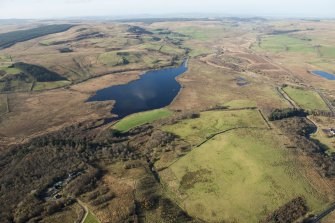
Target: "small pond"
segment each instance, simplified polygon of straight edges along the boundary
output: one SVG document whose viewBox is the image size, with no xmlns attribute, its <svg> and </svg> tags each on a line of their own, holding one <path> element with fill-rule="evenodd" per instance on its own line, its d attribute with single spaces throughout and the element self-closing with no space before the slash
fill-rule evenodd
<svg viewBox="0 0 335 223">
<path fill-rule="evenodd" d="M 320 76 L 329 80 L 335 80 L 335 74 L 331 74 L 323 71 L 317 70 L 316 71 L 312 71 L 313 74 Z"/>
</svg>

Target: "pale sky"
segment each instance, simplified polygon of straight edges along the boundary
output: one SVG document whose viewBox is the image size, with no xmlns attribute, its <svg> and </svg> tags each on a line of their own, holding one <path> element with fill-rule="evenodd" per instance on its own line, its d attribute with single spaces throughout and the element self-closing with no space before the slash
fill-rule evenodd
<svg viewBox="0 0 335 223">
<path fill-rule="evenodd" d="M 251 16 L 296 17 L 335 17 L 335 0 L 0 0 L 0 19 L 17 18 L 56 18 L 86 16 L 126 16 L 146 14 L 158 17 L 168 14 L 185 14 L 196 13 L 209 14 L 213 13 L 225 16 Z"/>
</svg>

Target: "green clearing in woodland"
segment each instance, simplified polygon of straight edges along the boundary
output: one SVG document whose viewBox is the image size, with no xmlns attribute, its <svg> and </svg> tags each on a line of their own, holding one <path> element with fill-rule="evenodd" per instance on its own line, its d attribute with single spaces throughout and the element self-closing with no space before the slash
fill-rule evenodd
<svg viewBox="0 0 335 223">
<path fill-rule="evenodd" d="M 302 108 L 308 110 L 320 110 L 329 111 L 329 109 L 318 93 L 314 91 L 301 89 L 295 88 L 289 86 L 282 89 L 289 95 L 289 97 L 292 99 Z"/>
<path fill-rule="evenodd" d="M 274 130 L 238 129 L 218 135 L 178 160 L 167 169 L 160 172 L 163 181 L 167 186 L 169 192 L 189 214 L 207 221 L 216 222 L 238 222 L 243 223 L 258 222 L 276 209 L 298 196 L 304 196 L 310 209 L 317 212 L 326 206 L 322 197 L 316 192 L 299 171 L 299 167 L 295 165 L 295 160 L 282 145 L 283 139 Z"/>
<path fill-rule="evenodd" d="M 236 110 L 232 111 L 226 110 L 211 111 L 201 112 L 200 118 L 190 119 L 184 120 L 173 125 L 164 126 L 163 129 L 165 131 L 171 132 L 183 138 L 193 144 L 197 144 L 201 142 L 206 139 L 210 135 L 215 133 L 233 128 L 240 127 L 250 127 L 267 128 L 266 124 L 260 114 L 258 110 L 247 110 Z"/>
<path fill-rule="evenodd" d="M 159 119 L 167 117 L 173 114 L 172 113 L 172 112 L 166 109 L 158 109 L 156 110 L 155 110 L 144 112 L 134 114 L 126 117 L 121 120 L 114 125 L 113 128 L 119 131 L 124 132 L 129 130 L 137 126 L 144 125 L 142 124 L 150 123 Z"/>
</svg>

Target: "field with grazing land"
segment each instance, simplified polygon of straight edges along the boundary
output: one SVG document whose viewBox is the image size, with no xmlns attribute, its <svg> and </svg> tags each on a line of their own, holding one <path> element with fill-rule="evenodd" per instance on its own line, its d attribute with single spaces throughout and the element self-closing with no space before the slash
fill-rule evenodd
<svg viewBox="0 0 335 223">
<path fill-rule="evenodd" d="M 237 129 L 218 135 L 199 147 L 194 149 L 189 153 L 175 162 L 167 169 L 159 173 L 171 194 L 186 211 L 192 216 L 196 216 L 208 222 L 259 222 L 280 206 L 299 196 L 303 196 L 306 200 L 309 208 L 315 213 L 325 207 L 326 203 L 323 198 L 308 182 L 297 166 L 294 157 L 283 145 L 283 138 L 274 131 L 249 129 Z"/>
<path fill-rule="evenodd" d="M 305 89 L 301 89 L 293 87 L 288 86 L 283 89 L 289 96 L 291 98 L 302 108 L 308 110 L 320 110 L 329 111 L 328 107 L 327 106 L 318 93 L 314 91 Z"/>
<path fill-rule="evenodd" d="M 290 52 L 309 53 L 316 54 L 317 52 L 310 39 L 305 38 L 305 39 L 293 36 L 285 35 L 275 35 L 271 36 L 267 36 L 261 39 L 258 45 L 254 45 L 252 49 L 259 50 L 266 52 L 272 52 L 276 53 L 285 52 Z"/>
<path fill-rule="evenodd" d="M 153 122 L 158 119 L 165 118 L 173 114 L 172 113 L 172 112 L 166 109 L 157 109 L 159 110 L 154 110 L 145 112 L 137 113 L 126 117 L 121 120 L 115 124 L 112 128 L 122 132 L 125 132 L 135 127 L 145 124 Z"/>
<path fill-rule="evenodd" d="M 177 123 L 173 125 L 164 126 L 163 130 L 171 132 L 179 136 L 193 144 L 198 144 L 205 140 L 213 134 L 224 131 L 236 128 L 267 128 L 266 124 L 258 110 L 229 110 L 225 111 L 208 111 L 200 113 L 200 118 L 188 119 Z"/>
</svg>

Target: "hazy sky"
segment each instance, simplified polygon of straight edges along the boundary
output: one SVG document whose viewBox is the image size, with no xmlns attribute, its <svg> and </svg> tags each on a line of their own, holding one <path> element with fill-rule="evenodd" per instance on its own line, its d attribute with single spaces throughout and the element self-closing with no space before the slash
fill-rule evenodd
<svg viewBox="0 0 335 223">
<path fill-rule="evenodd" d="M 271 16 L 294 17 L 335 17 L 335 0 L 0 0 L 0 18 L 54 18 L 84 16 L 115 16 L 148 14 L 159 17 L 168 14 L 178 14 L 201 13 L 206 14 L 215 13 L 219 13 L 223 16 Z"/>
</svg>

